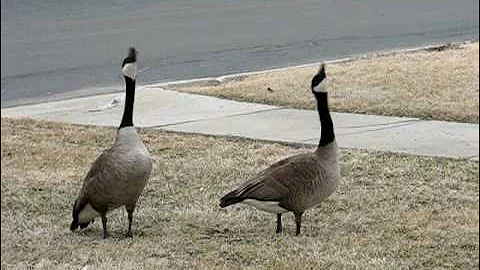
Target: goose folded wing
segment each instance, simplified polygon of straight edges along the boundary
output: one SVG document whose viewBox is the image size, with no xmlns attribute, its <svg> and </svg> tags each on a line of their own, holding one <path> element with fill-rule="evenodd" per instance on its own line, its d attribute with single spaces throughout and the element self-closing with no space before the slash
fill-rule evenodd
<svg viewBox="0 0 480 270">
<path fill-rule="evenodd" d="M 246 199 L 253 199 L 265 201 L 280 201 L 304 186 L 305 178 L 310 176 L 313 172 L 314 168 L 305 164 L 311 164 L 308 155 L 297 155 L 277 162 L 270 166 L 270 167 L 254 176 L 246 182 L 238 189 L 239 197 Z"/>
</svg>

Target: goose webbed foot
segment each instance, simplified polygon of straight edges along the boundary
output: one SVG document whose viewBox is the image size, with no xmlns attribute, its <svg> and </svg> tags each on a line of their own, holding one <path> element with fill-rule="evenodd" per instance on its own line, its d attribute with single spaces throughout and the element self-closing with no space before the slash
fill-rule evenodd
<svg viewBox="0 0 480 270">
<path fill-rule="evenodd" d="M 282 232 L 282 226 L 281 217 L 281 213 L 278 213 L 277 215 L 277 219 L 276 232 L 277 234 L 281 234 Z"/>
<path fill-rule="evenodd" d="M 108 237 L 107 226 L 107 222 L 106 213 L 105 213 L 101 214 L 101 215 L 103 230 L 103 239 L 109 238 Z"/>
<path fill-rule="evenodd" d="M 295 215 L 296 229 L 296 234 L 297 236 L 301 234 L 301 221 L 303 212 L 295 212 L 294 215 Z"/>
<path fill-rule="evenodd" d="M 133 220 L 133 213 L 135 206 L 135 205 L 131 206 L 126 206 L 126 208 L 128 216 L 128 230 L 126 236 L 132 238 L 133 236 L 131 229 Z"/>
</svg>

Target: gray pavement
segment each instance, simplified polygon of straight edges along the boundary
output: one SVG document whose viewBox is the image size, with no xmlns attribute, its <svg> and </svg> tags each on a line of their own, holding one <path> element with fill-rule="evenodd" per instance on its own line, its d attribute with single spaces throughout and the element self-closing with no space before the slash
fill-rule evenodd
<svg viewBox="0 0 480 270">
<path fill-rule="evenodd" d="M 138 88 L 135 102 L 134 121 L 137 126 L 182 132 L 243 137 L 270 141 L 316 145 L 319 139 L 320 127 L 316 111 L 292 109 L 266 105 L 241 102 L 164 90 L 158 86 Z M 332 113 L 339 147 L 388 151 L 430 156 L 438 156 L 479 160 L 479 124 L 473 124 L 436 121 L 427 121 L 415 118 L 374 116 L 343 113 Z M 2 117 L 22 117 L 80 124 L 107 126 L 117 126 L 120 121 L 123 108 L 123 94 L 116 93 L 2 109 Z"/>
<path fill-rule="evenodd" d="M 12 0 L 1 0 L 1 108 L 90 95 L 112 93 L 123 89 L 123 79 L 119 75 L 120 67 L 128 46 L 134 45 L 138 48 L 139 82 L 145 84 L 193 78 L 197 78 L 289 66 L 353 56 L 373 51 L 381 51 L 479 39 L 479 5 L 477 0 L 427 0 L 405 1 L 392 0 L 332 1 L 304 0 L 300 1 L 284 0 L 249 0 L 235 1 L 213 0 L 145 0 L 141 1 L 113 0 L 92 1 Z"/>
</svg>

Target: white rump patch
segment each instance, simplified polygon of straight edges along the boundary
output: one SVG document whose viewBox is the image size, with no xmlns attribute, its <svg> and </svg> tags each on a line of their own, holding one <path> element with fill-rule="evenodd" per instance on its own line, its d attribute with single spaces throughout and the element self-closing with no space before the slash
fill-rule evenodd
<svg viewBox="0 0 480 270">
<path fill-rule="evenodd" d="M 79 223 L 85 223 L 101 215 L 99 213 L 89 204 L 88 204 L 80 211 L 79 216 Z"/>
<path fill-rule="evenodd" d="M 246 199 L 241 203 L 244 203 L 255 207 L 260 210 L 272 213 L 283 213 L 288 212 L 288 210 L 279 206 L 279 202 L 271 201 L 261 201 L 253 199 Z"/>
<path fill-rule="evenodd" d="M 313 88 L 314 93 L 315 92 L 326 93 L 327 91 L 326 83 L 326 79 L 323 80 L 323 81 L 318 84 L 318 85 Z"/>
<path fill-rule="evenodd" d="M 122 69 L 123 74 L 128 77 L 134 80 L 135 80 L 137 73 L 137 66 L 136 62 L 132 62 L 134 63 L 129 63 L 125 64 L 125 65 Z"/>
</svg>

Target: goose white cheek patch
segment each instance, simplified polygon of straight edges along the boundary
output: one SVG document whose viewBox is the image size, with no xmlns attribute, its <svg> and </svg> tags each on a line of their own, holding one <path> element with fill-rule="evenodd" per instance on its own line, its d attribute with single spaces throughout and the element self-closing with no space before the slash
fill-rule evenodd
<svg viewBox="0 0 480 270">
<path fill-rule="evenodd" d="M 325 80 L 323 81 L 319 84 L 313 88 L 313 90 L 314 92 L 325 93 L 327 92 L 327 88 L 326 85 Z"/>
<path fill-rule="evenodd" d="M 127 63 L 122 69 L 123 74 L 128 77 L 132 79 L 135 79 L 137 74 L 137 67 L 136 63 Z"/>
</svg>

